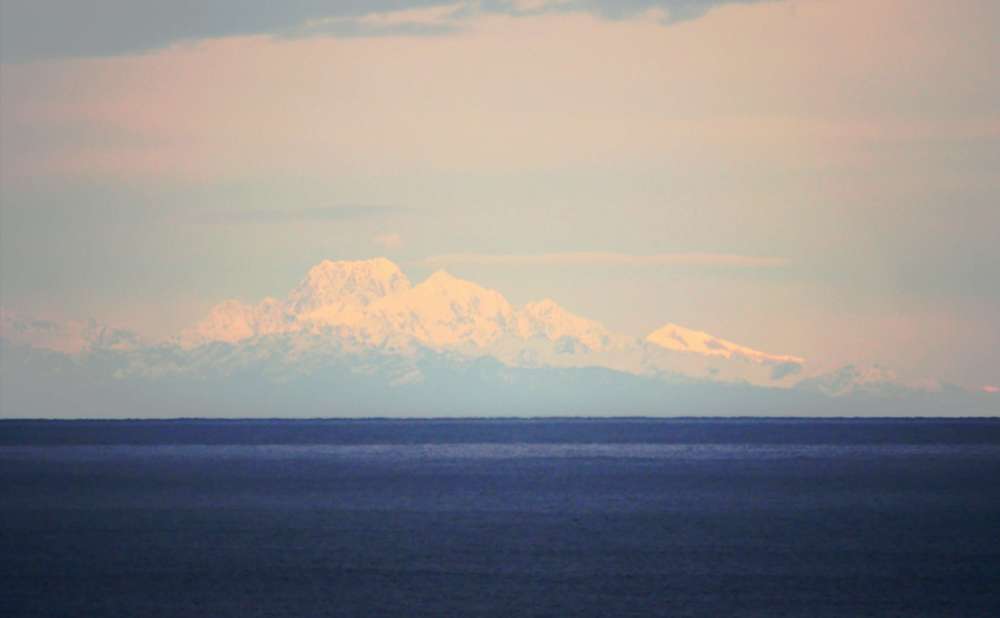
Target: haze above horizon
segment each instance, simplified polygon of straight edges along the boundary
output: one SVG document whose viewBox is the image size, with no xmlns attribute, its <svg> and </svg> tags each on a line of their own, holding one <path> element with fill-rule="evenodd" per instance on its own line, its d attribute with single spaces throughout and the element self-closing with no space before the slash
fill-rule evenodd
<svg viewBox="0 0 1000 618">
<path fill-rule="evenodd" d="M 831 393 L 888 384 L 935 391 L 952 386 L 1000 399 L 1000 150 L 999 3 L 988 1 L 691 0 L 490 2 L 215 2 L 197 11 L 157 1 L 100 0 L 87 5 L 40 0 L 0 3 L 0 289 L 8 377 L 11 345 L 56 352 L 94 369 L 98 350 L 113 350 L 120 376 L 159 375 L 180 365 L 185 376 L 213 376 L 282 352 L 277 372 L 310 371 L 317 354 L 391 353 L 389 363 L 434 354 L 489 357 L 511 368 L 606 369 L 634 376 L 676 376 L 787 389 L 802 383 Z M 357 291 L 333 284 L 328 267 L 384 255 Z M 414 379 L 413 367 L 393 367 L 389 381 Z M 230 356 L 209 356 L 212 343 L 233 346 Z"/>
</svg>

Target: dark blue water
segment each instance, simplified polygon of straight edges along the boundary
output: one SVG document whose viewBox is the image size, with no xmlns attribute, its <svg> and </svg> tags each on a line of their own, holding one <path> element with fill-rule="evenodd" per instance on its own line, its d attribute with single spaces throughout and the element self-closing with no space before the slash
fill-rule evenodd
<svg viewBox="0 0 1000 618">
<path fill-rule="evenodd" d="M 635 420 L 413 421 L 326 421 L 0 422 L 0 616 L 989 616 L 1000 611 L 1000 421 L 994 420 Z"/>
</svg>

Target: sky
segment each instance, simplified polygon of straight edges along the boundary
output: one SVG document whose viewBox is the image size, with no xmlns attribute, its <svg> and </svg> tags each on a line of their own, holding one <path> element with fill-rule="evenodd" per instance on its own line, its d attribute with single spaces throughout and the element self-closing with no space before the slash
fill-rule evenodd
<svg viewBox="0 0 1000 618">
<path fill-rule="evenodd" d="M 761 349 L 804 357 L 816 368 L 879 363 L 913 378 L 933 377 L 972 388 L 1000 384 L 1000 42 L 1000 4 L 992 0 L 782 0 L 751 2 L 716 0 L 544 1 L 195 2 L 2 0 L 0 6 L 0 305 L 9 310 L 53 318 L 93 318 L 155 337 L 174 335 L 223 300 L 283 296 L 318 261 L 387 256 L 416 281 L 441 268 L 501 291 L 515 304 L 548 297 L 623 334 L 642 335 L 670 321 Z"/>
</svg>

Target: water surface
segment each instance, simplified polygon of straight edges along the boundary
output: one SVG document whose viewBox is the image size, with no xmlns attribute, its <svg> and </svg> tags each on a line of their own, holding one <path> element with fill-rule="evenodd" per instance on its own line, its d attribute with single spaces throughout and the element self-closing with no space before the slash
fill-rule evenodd
<svg viewBox="0 0 1000 618">
<path fill-rule="evenodd" d="M 0 614 L 20 616 L 118 615 L 123 616 L 479 615 L 678 616 L 941 616 L 994 614 L 1000 601 L 1000 422 L 989 420 L 600 420 L 436 421 L 0 422 Z"/>
</svg>

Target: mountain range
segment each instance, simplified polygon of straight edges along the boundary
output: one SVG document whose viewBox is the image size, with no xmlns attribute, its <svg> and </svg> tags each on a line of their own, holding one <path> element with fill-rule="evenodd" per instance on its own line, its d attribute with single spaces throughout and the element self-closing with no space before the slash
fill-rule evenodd
<svg viewBox="0 0 1000 618">
<path fill-rule="evenodd" d="M 885 406 L 891 400 L 900 412 L 928 405 L 949 407 L 935 412 L 973 414 L 997 405 L 997 398 L 944 385 L 918 389 L 902 385 L 888 370 L 848 366 L 830 374 L 803 376 L 804 358 L 761 351 L 669 322 L 642 338 L 612 332 L 600 323 L 571 313 L 549 298 L 515 308 L 502 294 L 439 270 L 415 286 L 391 260 L 380 258 L 358 261 L 324 261 L 314 266 L 284 299 L 266 298 L 254 304 L 231 299 L 216 306 L 201 320 L 170 340 L 148 341 L 134 333 L 90 322 L 57 322 L 34 319 L 5 311 L 0 316 L 0 400 L 3 416 L 122 415 L 126 416 L 481 415 L 508 414 L 849 414 Z"/>
<path fill-rule="evenodd" d="M 573 314 L 548 298 L 516 308 L 500 293 L 440 270 L 415 286 L 395 264 L 384 258 L 360 261 L 324 261 L 314 266 L 285 299 L 267 298 L 254 305 L 231 300 L 214 307 L 207 317 L 183 333 L 178 343 L 189 350 L 212 342 L 240 344 L 266 336 L 305 336 L 315 344 L 324 340 L 356 352 L 377 350 L 409 355 L 422 348 L 475 358 L 488 356 L 514 367 L 603 367 L 640 375 L 675 375 L 764 384 L 780 383 L 801 370 L 802 358 L 758 351 L 697 331 L 668 323 L 642 340 L 612 332 L 598 322 Z"/>
</svg>

